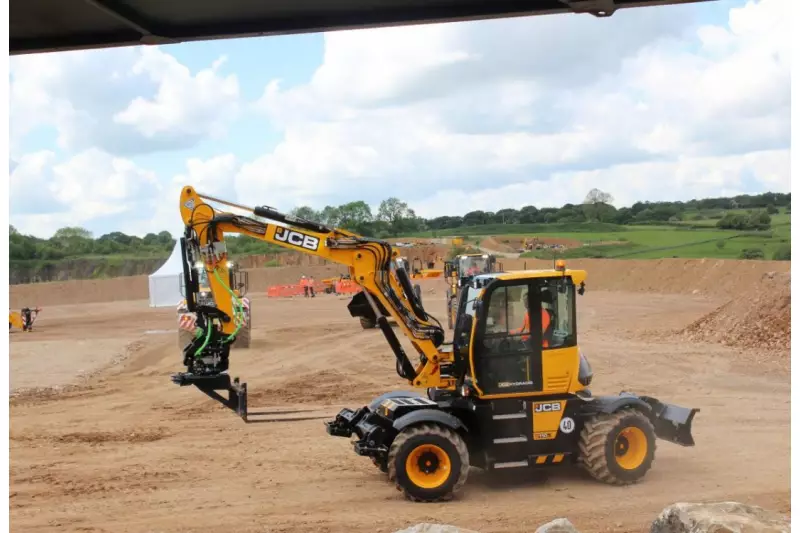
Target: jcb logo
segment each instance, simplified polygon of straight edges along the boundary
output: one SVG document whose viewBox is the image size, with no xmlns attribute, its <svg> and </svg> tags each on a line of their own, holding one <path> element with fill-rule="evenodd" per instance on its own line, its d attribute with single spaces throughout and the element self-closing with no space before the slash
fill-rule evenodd
<svg viewBox="0 0 800 533">
<path fill-rule="evenodd" d="M 304 248 L 315 252 L 319 246 L 319 239 L 313 236 L 278 226 L 276 227 L 275 238 L 276 241 L 285 242 L 294 246 Z"/>
<path fill-rule="evenodd" d="M 534 405 L 534 412 L 540 413 L 541 412 L 557 412 L 561 410 L 561 404 L 557 402 L 550 403 L 538 403 Z"/>
</svg>

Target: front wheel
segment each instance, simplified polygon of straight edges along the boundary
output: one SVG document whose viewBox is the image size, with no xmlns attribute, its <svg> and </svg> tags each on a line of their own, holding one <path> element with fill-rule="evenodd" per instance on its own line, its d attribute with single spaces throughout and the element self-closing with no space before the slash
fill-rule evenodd
<svg viewBox="0 0 800 533">
<path fill-rule="evenodd" d="M 387 462 L 390 481 L 394 481 L 397 489 L 402 492 L 408 500 L 420 502 L 433 502 L 450 500 L 460 490 L 467 480 L 469 468 L 469 453 L 463 438 L 450 428 L 438 424 L 429 423 L 417 425 L 404 429 L 394 440 L 390 448 Z"/>
<path fill-rule="evenodd" d="M 627 485 L 639 481 L 652 466 L 656 447 L 656 436 L 653 426 L 647 416 L 636 410 L 627 409 L 611 414 L 600 414 L 587 421 L 581 433 L 579 445 L 580 453 L 580 462 L 590 475 L 599 481 L 613 485 Z"/>
</svg>

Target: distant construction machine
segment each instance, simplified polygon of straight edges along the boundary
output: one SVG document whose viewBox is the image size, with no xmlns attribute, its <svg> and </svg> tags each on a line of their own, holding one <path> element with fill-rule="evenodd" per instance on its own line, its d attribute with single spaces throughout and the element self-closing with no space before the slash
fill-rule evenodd
<svg viewBox="0 0 800 533">
<path fill-rule="evenodd" d="M 459 299 L 461 288 L 467 285 L 474 276 L 502 270 L 502 264 L 497 264 L 495 255 L 490 254 L 475 253 L 458 255 L 445 263 L 444 273 L 448 287 L 446 294 L 446 307 L 448 315 L 448 328 L 452 330 L 456 322 L 456 310 Z"/>
<path fill-rule="evenodd" d="M 197 314 L 198 335 L 181 350 L 186 370 L 171 376 L 175 385 L 191 385 L 235 411 L 247 422 L 247 385 L 228 375 L 230 347 L 242 327 L 242 301 L 230 287 L 225 234 L 241 234 L 347 266 L 352 279 L 364 289 L 359 295 L 371 309 L 395 357 L 397 374 L 420 392 L 394 391 L 383 394 L 361 408 L 343 410 L 325 425 L 329 435 L 351 439 L 355 454 L 369 458 L 409 500 L 430 502 L 450 499 L 466 483 L 470 465 L 492 471 L 580 464 L 594 479 L 616 486 L 639 482 L 652 466 L 658 438 L 685 446 L 694 446 L 691 429 L 696 410 L 625 392 L 615 395 L 594 395 L 589 389 L 594 374 L 578 343 L 577 297 L 585 292 L 586 271 L 568 269 L 561 260 L 552 269 L 476 275 L 461 289 L 452 344 L 445 343 L 444 327 L 422 307 L 405 269 L 395 265 L 390 244 L 281 213 L 269 207 L 248 207 L 202 195 L 189 185 L 182 190 L 179 207 L 186 229 L 181 241 L 188 310 Z M 414 360 L 408 356 L 384 314 L 378 313 L 378 303 L 393 318 L 416 352 Z M 212 299 L 200 302 L 198 271 L 208 271 Z M 224 204 L 257 217 L 214 209 L 207 201 Z M 364 308 L 350 304 L 351 315 L 357 316 Z M 227 390 L 227 400 L 215 391 Z M 202 261 L 203 269 L 192 267 Z"/>
<path fill-rule="evenodd" d="M 13 327 L 25 332 L 32 332 L 33 325 L 42 309 L 38 306 L 32 309 L 27 307 L 22 308 L 20 312 L 14 311 L 10 311 L 9 316 L 9 331 Z"/>
</svg>

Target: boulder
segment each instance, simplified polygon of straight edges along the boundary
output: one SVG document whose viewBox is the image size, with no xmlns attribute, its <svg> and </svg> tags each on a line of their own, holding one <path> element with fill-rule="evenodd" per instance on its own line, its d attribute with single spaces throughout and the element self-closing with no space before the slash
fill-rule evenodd
<svg viewBox="0 0 800 533">
<path fill-rule="evenodd" d="M 790 533 L 790 522 L 788 518 L 781 514 L 758 507 L 734 502 L 719 502 L 717 503 L 676 503 L 664 509 L 656 520 L 651 524 L 650 533 Z"/>
<path fill-rule="evenodd" d="M 541 526 L 536 529 L 535 533 L 580 533 L 567 518 L 558 518 Z"/>
<path fill-rule="evenodd" d="M 420 523 L 405 529 L 396 531 L 395 533 L 478 533 L 478 532 L 451 525 L 427 523 Z"/>
</svg>

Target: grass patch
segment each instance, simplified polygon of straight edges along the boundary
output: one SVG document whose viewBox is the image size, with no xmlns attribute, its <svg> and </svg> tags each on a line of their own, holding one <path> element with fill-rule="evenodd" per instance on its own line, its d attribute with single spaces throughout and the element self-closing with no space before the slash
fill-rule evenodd
<svg viewBox="0 0 800 533">
<path fill-rule="evenodd" d="M 765 258 L 770 259 L 782 247 L 789 245 L 788 229 L 777 231 L 740 233 L 733 231 L 709 229 L 705 230 L 683 230 L 673 227 L 640 227 L 626 232 L 592 233 L 541 233 L 540 237 L 563 238 L 570 238 L 582 241 L 584 246 L 567 250 L 559 256 L 567 258 L 602 258 L 625 257 L 636 259 L 651 259 L 675 257 L 690 258 L 739 258 L 744 249 L 763 249 Z M 526 252 L 522 257 L 552 258 L 551 250 Z M 624 241 L 620 244 L 602 245 L 591 244 L 600 241 Z"/>
</svg>

